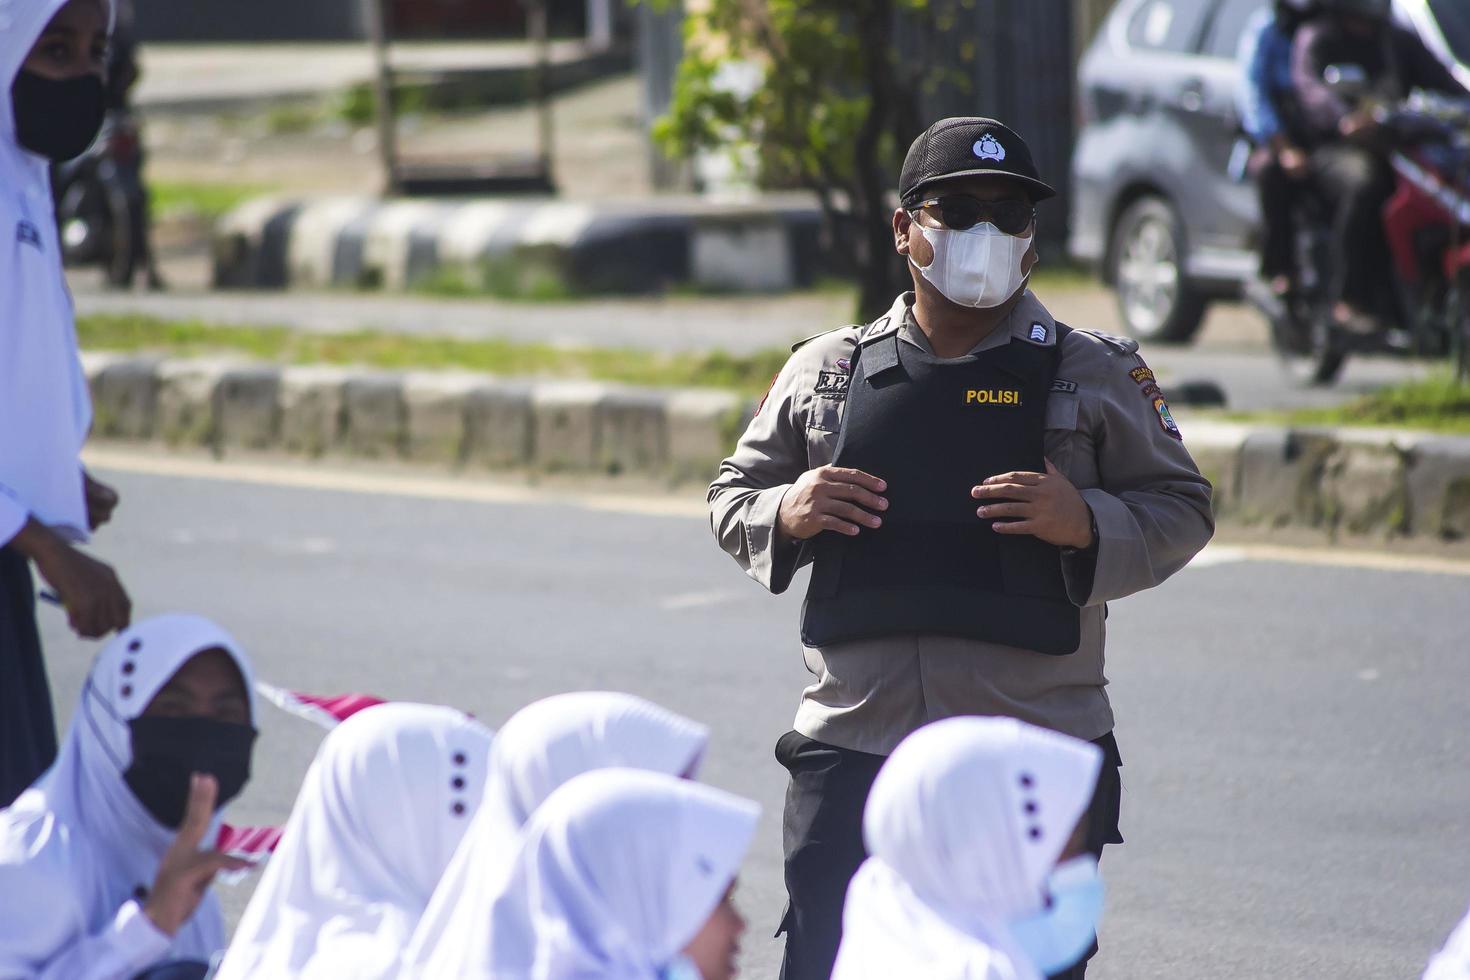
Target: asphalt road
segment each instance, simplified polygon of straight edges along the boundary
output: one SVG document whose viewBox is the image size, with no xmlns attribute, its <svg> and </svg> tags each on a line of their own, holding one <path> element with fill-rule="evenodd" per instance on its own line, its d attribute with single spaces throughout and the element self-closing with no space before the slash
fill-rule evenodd
<svg viewBox="0 0 1470 980">
<path fill-rule="evenodd" d="M 1165 586 L 1112 607 L 1109 663 L 1125 768 L 1124 845 L 1104 862 L 1111 895 L 1094 976 L 1106 980 L 1415 977 L 1470 901 L 1470 739 L 1465 716 L 1464 572 L 1303 564 L 1253 559 L 1251 550 L 1216 548 Z M 142 614 L 182 608 L 211 614 L 238 634 L 269 681 L 314 692 L 368 691 L 391 698 L 453 703 L 495 724 L 533 698 L 574 688 L 631 690 L 710 723 L 714 734 L 703 779 L 761 800 L 764 821 L 744 873 L 740 899 L 753 923 L 745 944 L 746 976 L 774 977 L 779 950 L 769 939 L 780 909 L 779 814 L 785 780 L 770 751 L 790 721 L 804 677 L 794 638 L 801 583 L 780 599 L 765 594 L 715 548 L 696 501 L 589 503 L 451 480 L 398 483 L 298 469 L 251 470 L 199 462 L 211 478 L 143 473 L 156 462 L 141 456 L 101 472 L 123 492 L 123 508 L 96 548 L 120 566 Z M 237 822 L 282 821 L 321 732 L 267 707 L 253 781 L 230 815 Z M 69 637 L 56 610 L 42 609 L 45 637 L 60 714 L 68 718 L 94 647 Z M 246 901 L 248 885 L 226 890 L 232 917 Z"/>
</svg>

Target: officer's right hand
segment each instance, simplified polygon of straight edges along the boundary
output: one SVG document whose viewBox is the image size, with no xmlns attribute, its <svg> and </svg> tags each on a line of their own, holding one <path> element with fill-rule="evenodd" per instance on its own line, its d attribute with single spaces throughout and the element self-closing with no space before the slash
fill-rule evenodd
<svg viewBox="0 0 1470 980">
<path fill-rule="evenodd" d="M 161 932 L 173 937 L 196 911 L 217 874 L 224 870 L 236 871 L 249 867 L 250 863 L 215 850 L 199 850 L 214 816 L 218 782 L 213 775 L 194 773 L 191 778 L 184 819 L 172 844 L 161 861 L 143 911 Z"/>
<path fill-rule="evenodd" d="M 889 503 L 880 494 L 886 490 L 886 481 L 859 470 L 828 465 L 808 471 L 795 482 L 782 499 L 778 514 L 777 529 L 786 538 L 804 541 L 827 529 L 850 536 L 856 536 L 862 528 L 878 528 L 882 522 L 877 513 L 887 509 Z"/>
</svg>

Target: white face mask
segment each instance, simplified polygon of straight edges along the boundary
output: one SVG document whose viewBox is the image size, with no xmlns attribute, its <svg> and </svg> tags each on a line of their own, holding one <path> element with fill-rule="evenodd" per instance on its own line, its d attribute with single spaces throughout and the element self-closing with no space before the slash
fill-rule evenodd
<svg viewBox="0 0 1470 980">
<path fill-rule="evenodd" d="M 932 228 L 920 224 L 919 229 L 934 251 L 933 259 L 927 267 L 915 266 L 940 293 L 955 304 L 973 308 L 995 308 L 1014 296 L 1028 277 L 1022 268 L 1022 261 L 1032 242 L 1034 232 L 1021 237 L 1006 234 L 988 222 L 982 222 L 969 229 Z"/>
</svg>

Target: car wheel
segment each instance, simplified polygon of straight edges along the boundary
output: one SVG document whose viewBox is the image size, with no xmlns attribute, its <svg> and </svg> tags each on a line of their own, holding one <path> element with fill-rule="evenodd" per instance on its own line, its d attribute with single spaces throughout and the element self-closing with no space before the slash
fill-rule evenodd
<svg viewBox="0 0 1470 980">
<path fill-rule="evenodd" d="M 1111 278 L 1115 286 L 1119 309 L 1126 330 L 1136 339 L 1147 342 L 1187 342 L 1196 333 L 1203 319 L 1206 302 L 1183 276 L 1183 238 L 1177 216 L 1166 202 L 1156 197 L 1146 197 L 1131 204 L 1122 214 L 1113 229 Z"/>
</svg>

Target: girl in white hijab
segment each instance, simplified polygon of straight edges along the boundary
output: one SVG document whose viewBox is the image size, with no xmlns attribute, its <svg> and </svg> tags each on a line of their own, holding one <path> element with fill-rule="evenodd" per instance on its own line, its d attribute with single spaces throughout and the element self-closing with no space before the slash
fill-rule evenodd
<svg viewBox="0 0 1470 980">
<path fill-rule="evenodd" d="M 870 855 L 850 884 L 844 911 L 844 933 L 832 980 L 891 980 L 915 976 L 931 980 L 1034 980 L 1072 966 L 1091 948 L 1103 896 L 1095 859 L 1083 853 L 1080 827 L 1101 766 L 1101 753 L 1094 745 L 1010 719 L 965 717 L 944 720 L 923 727 L 902 741 L 879 772 L 864 811 L 864 838 Z"/>
<path fill-rule="evenodd" d="M 278 847 L 242 919 L 216 978 L 221 979 L 262 977 L 284 980 L 349 977 L 364 980 L 394 976 L 400 954 L 482 798 L 493 732 L 465 714 L 449 707 L 394 703 L 369 708 L 349 718 L 326 737 L 306 778 Z"/>
<path fill-rule="evenodd" d="M 199 846 L 218 839 L 218 808 L 238 793 L 248 778 L 255 712 L 250 664 L 229 634 L 198 615 L 168 615 L 146 620 L 121 633 L 100 654 L 85 682 L 80 702 L 56 763 L 0 816 L 0 977 L 33 980 L 123 980 L 159 963 L 176 960 L 206 961 L 226 944 L 218 899 L 207 889 L 217 871 L 242 867 L 244 863 Z"/>
<path fill-rule="evenodd" d="M 82 636 L 97 637 L 128 625 L 128 598 L 109 567 L 72 546 L 109 517 L 117 494 L 85 475 L 78 455 L 91 424 L 91 406 L 77 351 L 71 303 L 64 278 L 48 170 L 51 163 L 80 154 L 95 137 L 104 114 L 103 80 L 111 10 L 107 0 L 6 0 L 0 4 L 0 77 L 7 93 L 0 101 L 0 672 L 7 680 L 0 688 L 0 807 L 9 803 L 54 760 L 57 749 L 55 725 L 36 623 L 32 563 L 62 598 L 73 626 Z"/>
<path fill-rule="evenodd" d="M 422 976 L 487 980 L 730 980 L 744 923 L 730 902 L 735 878 L 755 831 L 760 808 L 754 803 L 710 787 L 647 771 L 608 769 L 578 776 L 552 794 L 527 825 L 521 847 L 489 908 L 480 910 L 479 929 L 487 932 L 487 944 L 472 944 L 474 956 L 447 962 Z"/>
<path fill-rule="evenodd" d="M 455 976 L 454 970 L 442 963 L 444 957 L 475 958 L 465 945 L 483 946 L 487 939 L 483 926 L 487 907 L 515 853 L 520 829 L 551 792 L 573 777 L 597 769 L 617 767 L 647 770 L 691 779 L 696 773 L 708 739 L 708 728 L 633 695 L 608 692 L 578 692 L 554 696 L 531 704 L 512 716 L 500 730 L 492 748 L 484 801 L 423 917 L 405 955 L 405 963 L 423 969 L 422 977 Z"/>
</svg>

